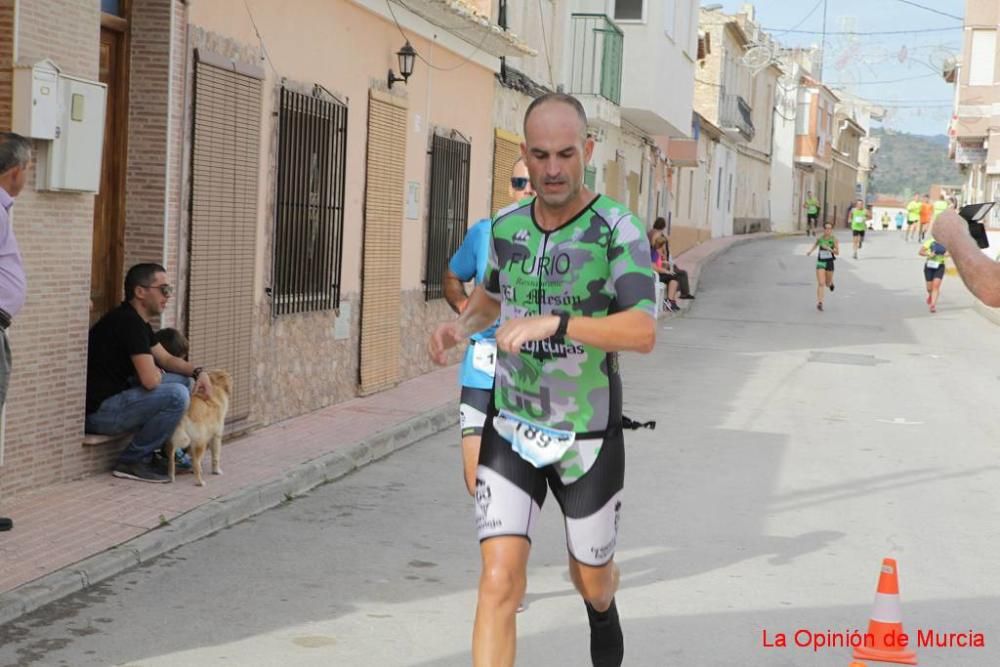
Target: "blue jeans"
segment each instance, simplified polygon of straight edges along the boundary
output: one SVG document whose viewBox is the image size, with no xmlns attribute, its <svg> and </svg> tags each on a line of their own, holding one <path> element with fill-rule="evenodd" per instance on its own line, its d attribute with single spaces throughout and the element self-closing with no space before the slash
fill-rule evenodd
<svg viewBox="0 0 1000 667">
<path fill-rule="evenodd" d="M 87 416 L 85 424 L 86 432 L 112 435 L 132 431 L 137 431 L 129 444 L 119 455 L 119 463 L 130 463 L 148 461 L 155 450 L 161 447 L 173 433 L 186 411 L 190 402 L 191 379 L 172 373 L 164 373 L 160 384 L 152 390 L 147 390 L 140 386 L 130 388 L 103 401 L 97 411 Z"/>
</svg>

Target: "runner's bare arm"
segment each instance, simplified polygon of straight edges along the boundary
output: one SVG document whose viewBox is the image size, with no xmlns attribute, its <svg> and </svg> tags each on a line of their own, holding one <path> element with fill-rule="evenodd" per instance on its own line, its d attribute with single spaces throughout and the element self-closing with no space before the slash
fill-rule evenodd
<svg viewBox="0 0 1000 667">
<path fill-rule="evenodd" d="M 638 309 L 631 309 L 602 318 L 576 317 L 570 319 L 567 328 L 567 338 L 586 344 L 595 346 L 607 352 L 632 351 L 643 353 L 651 353 L 656 341 L 656 333 L 655 320 L 647 313 Z"/>
<path fill-rule="evenodd" d="M 440 324 L 431 335 L 428 344 L 428 354 L 435 363 L 443 365 L 448 362 L 446 352 L 468 338 L 470 336 L 487 328 L 498 318 L 500 310 L 499 303 L 486 294 L 481 285 L 476 287 L 469 299 L 467 304 L 459 318 Z"/>
<path fill-rule="evenodd" d="M 638 309 L 630 310 L 599 318 L 581 316 L 571 317 L 568 322 L 566 338 L 576 342 L 591 345 L 607 352 L 630 351 L 645 353 L 651 352 L 655 344 L 655 321 L 649 314 Z M 508 353 L 517 353 L 525 342 L 544 340 L 554 335 L 559 323 L 559 317 L 555 315 L 543 315 L 508 320 L 497 330 L 497 346 Z"/>
<path fill-rule="evenodd" d="M 818 238 L 816 241 L 807 253 L 807 256 L 810 256 L 814 250 L 818 247 L 819 242 Z"/>
<path fill-rule="evenodd" d="M 463 281 L 454 273 L 449 269 L 445 269 L 443 277 L 443 290 L 444 298 L 455 313 L 461 314 L 468 302 L 468 297 L 465 292 Z"/>
<path fill-rule="evenodd" d="M 967 288 L 986 305 L 993 307 L 1000 307 L 1000 262 L 991 261 L 980 249 L 969 233 L 967 223 L 953 210 L 949 209 L 941 213 L 938 219 L 935 239 L 947 248 Z"/>
<path fill-rule="evenodd" d="M 496 321 L 500 314 L 500 303 L 488 295 L 482 285 L 478 285 L 473 291 L 469 298 L 466 306 L 456 323 L 466 337 L 484 330 Z"/>
</svg>

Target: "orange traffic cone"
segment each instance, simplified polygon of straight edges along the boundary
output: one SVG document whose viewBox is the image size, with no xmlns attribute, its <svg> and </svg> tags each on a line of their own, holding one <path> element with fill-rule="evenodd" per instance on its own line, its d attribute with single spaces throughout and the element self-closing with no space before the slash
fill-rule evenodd
<svg viewBox="0 0 1000 667">
<path fill-rule="evenodd" d="M 874 641 L 873 646 L 862 646 L 855 649 L 853 655 L 854 659 L 864 659 L 913 665 L 917 664 L 916 654 L 900 644 L 900 636 L 904 634 L 902 624 L 896 561 L 886 557 L 883 561 L 868 631 Z"/>
</svg>

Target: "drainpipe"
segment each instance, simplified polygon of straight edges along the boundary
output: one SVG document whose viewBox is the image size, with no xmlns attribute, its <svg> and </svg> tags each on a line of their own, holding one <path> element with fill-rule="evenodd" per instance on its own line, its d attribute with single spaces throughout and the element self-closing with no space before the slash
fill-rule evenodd
<svg viewBox="0 0 1000 667">
<path fill-rule="evenodd" d="M 19 60 L 19 6 L 20 0 L 14 0 L 13 5 L 13 25 L 12 48 L 12 63 L 16 66 Z"/>
<path fill-rule="evenodd" d="M 828 188 L 828 182 L 829 170 L 824 170 L 823 199 L 823 219 L 824 225 L 828 220 L 828 212 L 827 208 L 828 204 L 827 194 Z M 836 220 L 833 220 L 834 227 L 836 227 Z"/>
<path fill-rule="evenodd" d="M 167 86 L 166 143 L 165 151 L 166 155 L 164 185 L 163 237 L 162 236 L 163 247 L 162 262 L 164 267 L 168 267 L 169 227 L 171 195 L 172 145 L 172 137 L 173 115 L 172 111 L 174 88 L 173 76 L 174 70 L 174 34 L 175 30 L 174 7 L 174 1 L 170 0 L 169 7 L 170 14 L 168 35 L 169 45 L 168 49 Z M 178 320 L 179 299 L 174 300 L 174 315 L 172 324 L 176 324 Z M 179 274 L 176 282 L 180 281 Z M 179 257 L 178 259 L 178 272 L 179 270 Z"/>
<path fill-rule="evenodd" d="M 507 17 L 507 0 L 499 0 L 498 17 L 498 25 L 502 30 L 506 31 L 508 30 Z M 507 82 L 506 57 L 501 55 L 500 60 L 500 75 L 501 81 Z"/>
</svg>

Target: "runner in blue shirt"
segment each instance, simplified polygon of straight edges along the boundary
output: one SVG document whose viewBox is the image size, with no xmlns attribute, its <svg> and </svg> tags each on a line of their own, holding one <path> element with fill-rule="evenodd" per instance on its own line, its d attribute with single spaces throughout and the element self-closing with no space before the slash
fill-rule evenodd
<svg viewBox="0 0 1000 667">
<path fill-rule="evenodd" d="M 464 480 L 470 495 L 474 494 L 481 438 L 494 382 L 494 369 L 496 354 L 495 325 L 471 337 L 460 371 L 461 394 L 460 403 L 460 415 Z M 477 285 L 483 281 L 488 263 L 491 238 L 491 219 L 482 219 L 470 227 L 462 244 L 450 261 L 444 277 L 444 296 L 454 311 L 459 314 L 464 310 L 468 300 L 463 284 L 473 279 Z M 517 202 L 534 195 L 523 160 L 519 157 L 512 167 L 509 194 L 512 201 Z"/>
</svg>

